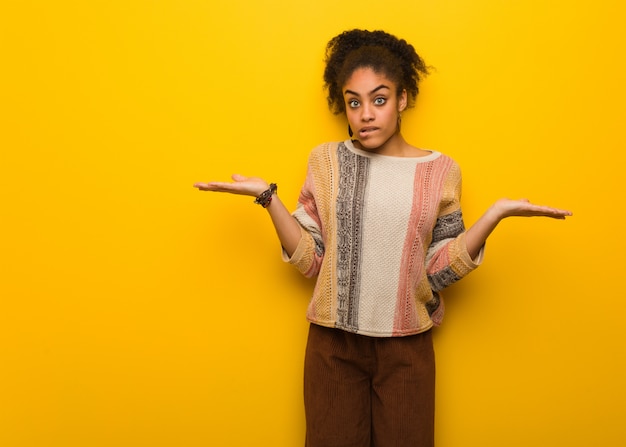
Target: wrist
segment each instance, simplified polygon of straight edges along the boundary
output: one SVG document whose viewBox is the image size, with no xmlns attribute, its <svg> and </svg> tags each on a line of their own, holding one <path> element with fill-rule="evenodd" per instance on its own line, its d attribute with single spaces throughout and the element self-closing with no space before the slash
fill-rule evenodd
<svg viewBox="0 0 626 447">
<path fill-rule="evenodd" d="M 271 183 L 268 188 L 257 196 L 254 203 L 260 205 L 264 208 L 267 208 L 270 204 L 274 195 L 276 194 L 277 190 L 277 186 L 275 183 Z"/>
<path fill-rule="evenodd" d="M 504 218 L 508 217 L 508 209 L 504 206 L 504 202 L 502 200 L 498 200 L 487 210 L 486 214 L 488 219 L 492 221 L 496 224 L 500 222 Z"/>
</svg>

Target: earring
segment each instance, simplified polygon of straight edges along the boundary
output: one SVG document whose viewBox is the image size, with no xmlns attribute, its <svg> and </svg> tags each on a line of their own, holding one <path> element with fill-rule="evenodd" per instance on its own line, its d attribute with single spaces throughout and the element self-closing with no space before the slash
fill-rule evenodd
<svg viewBox="0 0 626 447">
<path fill-rule="evenodd" d="M 353 132 L 349 124 L 348 125 L 348 133 L 351 138 L 353 136 Z"/>
<path fill-rule="evenodd" d="M 399 132 L 401 129 L 401 125 L 402 119 L 401 114 L 399 111 L 397 121 L 397 126 Z"/>
</svg>

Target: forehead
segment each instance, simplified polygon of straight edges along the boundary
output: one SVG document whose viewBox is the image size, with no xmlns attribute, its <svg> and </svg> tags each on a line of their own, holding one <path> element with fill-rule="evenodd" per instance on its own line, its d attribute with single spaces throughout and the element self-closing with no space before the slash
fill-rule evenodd
<svg viewBox="0 0 626 447">
<path fill-rule="evenodd" d="M 347 79 L 342 89 L 344 93 L 348 90 L 359 93 L 368 93 L 382 86 L 386 87 L 393 91 L 396 86 L 394 82 L 383 73 L 377 72 L 368 67 L 363 67 L 355 70 Z"/>
</svg>

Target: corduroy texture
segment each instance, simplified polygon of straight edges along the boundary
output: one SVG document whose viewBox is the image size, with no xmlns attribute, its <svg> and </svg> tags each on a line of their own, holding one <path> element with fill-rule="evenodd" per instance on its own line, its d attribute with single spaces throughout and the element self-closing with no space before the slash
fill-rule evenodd
<svg viewBox="0 0 626 447">
<path fill-rule="evenodd" d="M 434 415 L 435 363 L 431 330 L 413 336 L 380 338 L 369 337 L 311 324 L 306 352 L 304 393 L 307 425 L 306 447 L 430 447 L 434 446 Z"/>
<path fill-rule="evenodd" d="M 439 292 L 477 267 L 482 257 L 472 260 L 466 250 L 464 238 L 464 226 L 460 207 L 461 175 L 458 165 L 450 158 L 438 152 L 421 157 L 393 157 L 357 150 L 350 140 L 341 143 L 327 143 L 313 150 L 309 159 L 307 176 L 294 214 L 303 228 L 303 239 L 289 260 L 307 277 L 318 275 L 316 286 L 307 314 L 309 321 L 323 326 L 340 328 L 355 333 L 379 337 L 402 336 L 420 333 L 440 323 L 443 316 L 443 304 Z"/>
</svg>

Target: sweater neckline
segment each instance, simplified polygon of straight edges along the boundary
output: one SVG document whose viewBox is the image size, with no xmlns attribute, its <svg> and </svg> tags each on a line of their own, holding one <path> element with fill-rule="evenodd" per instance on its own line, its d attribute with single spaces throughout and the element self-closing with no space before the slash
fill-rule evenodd
<svg viewBox="0 0 626 447">
<path fill-rule="evenodd" d="M 406 157 L 387 155 L 380 154 L 363 150 L 356 148 L 351 139 L 344 140 L 344 144 L 348 150 L 358 155 L 370 158 L 382 159 L 397 160 L 404 160 L 416 162 L 428 162 L 433 160 L 441 156 L 440 152 L 428 149 L 422 149 L 429 151 L 430 154 L 420 156 L 410 157 Z"/>
</svg>

